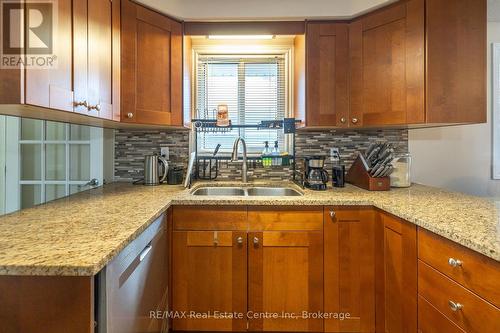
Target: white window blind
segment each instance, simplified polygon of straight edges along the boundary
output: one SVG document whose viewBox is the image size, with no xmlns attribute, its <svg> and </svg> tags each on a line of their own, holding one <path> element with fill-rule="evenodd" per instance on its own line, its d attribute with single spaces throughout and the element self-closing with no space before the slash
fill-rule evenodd
<svg viewBox="0 0 500 333">
<path fill-rule="evenodd" d="M 286 79 L 285 60 L 283 56 L 253 57 L 238 57 L 212 56 L 199 56 L 197 64 L 197 81 L 196 104 L 199 118 L 213 118 L 215 110 L 219 104 L 227 104 L 230 118 L 233 124 L 241 124 L 252 125 L 257 124 L 264 120 L 282 120 L 286 113 Z M 249 152 L 258 153 L 262 152 L 264 145 L 264 141 L 268 141 L 271 149 L 275 140 L 279 142 L 280 151 L 286 150 L 284 146 L 284 136 L 282 130 L 261 130 L 250 128 L 243 128 L 224 133 L 203 133 L 199 135 L 198 148 L 201 152 L 211 152 L 219 142 L 223 153 L 231 150 L 234 141 L 239 135 L 245 139 Z"/>
</svg>

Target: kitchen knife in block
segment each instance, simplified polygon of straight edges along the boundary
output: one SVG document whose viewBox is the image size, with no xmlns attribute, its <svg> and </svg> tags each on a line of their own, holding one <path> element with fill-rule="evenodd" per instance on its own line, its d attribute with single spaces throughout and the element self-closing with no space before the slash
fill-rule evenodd
<svg viewBox="0 0 500 333">
<path fill-rule="evenodd" d="M 371 177 L 370 175 L 364 166 L 359 156 L 358 156 L 347 173 L 346 177 L 346 181 L 358 187 L 371 191 L 385 191 L 390 189 L 390 177 Z"/>
</svg>

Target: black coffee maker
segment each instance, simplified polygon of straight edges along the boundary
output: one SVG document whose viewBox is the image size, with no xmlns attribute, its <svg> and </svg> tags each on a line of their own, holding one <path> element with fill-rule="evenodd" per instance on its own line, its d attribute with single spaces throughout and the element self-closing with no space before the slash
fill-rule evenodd
<svg viewBox="0 0 500 333">
<path fill-rule="evenodd" d="M 304 185 L 308 188 L 314 190 L 327 190 L 327 184 L 329 180 L 329 176 L 328 172 L 324 168 L 325 156 L 312 156 L 307 158 L 306 156 L 304 166 L 305 171 L 304 180 L 305 178 Z"/>
</svg>

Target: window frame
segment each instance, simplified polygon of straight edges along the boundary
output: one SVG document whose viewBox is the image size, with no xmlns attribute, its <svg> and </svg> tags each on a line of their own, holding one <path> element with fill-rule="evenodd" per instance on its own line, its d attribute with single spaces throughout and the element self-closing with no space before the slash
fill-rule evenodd
<svg viewBox="0 0 500 333">
<path fill-rule="evenodd" d="M 242 58 L 267 58 L 279 56 L 284 58 L 285 64 L 285 108 L 284 117 L 293 117 L 293 70 L 292 66 L 293 62 L 293 44 L 286 40 L 283 40 L 271 45 L 265 44 L 254 47 L 247 46 L 243 48 L 233 45 L 231 47 L 209 44 L 193 44 L 192 83 L 192 91 L 193 91 L 191 116 L 193 118 L 197 117 L 196 111 L 197 107 L 198 75 L 198 65 L 200 57 L 204 57 L 208 56 L 233 58 L 237 57 Z M 291 153 L 292 147 L 292 142 L 288 135 L 283 135 L 283 147 L 279 147 L 281 151 L 287 151 Z M 198 154 L 209 154 L 213 152 L 213 149 L 203 149 L 203 147 L 198 147 Z M 231 153 L 228 148 L 219 150 L 219 155 L 226 156 Z M 260 156 L 262 152 L 252 151 L 247 154 L 253 157 Z M 194 151 L 194 144 L 195 140 L 192 140 L 193 144 L 190 151 Z M 270 143 L 270 149 L 275 144 Z M 238 52 L 239 48 L 243 52 Z"/>
</svg>

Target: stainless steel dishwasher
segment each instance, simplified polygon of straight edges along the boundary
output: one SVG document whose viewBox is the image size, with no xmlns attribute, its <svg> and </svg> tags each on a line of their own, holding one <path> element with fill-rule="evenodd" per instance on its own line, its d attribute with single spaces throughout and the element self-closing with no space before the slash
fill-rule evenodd
<svg viewBox="0 0 500 333">
<path fill-rule="evenodd" d="M 121 252 L 96 276 L 96 333 L 128 333 L 151 332 L 168 332 L 168 322 L 166 315 L 168 300 L 168 251 L 167 222 L 164 214 L 154 222 L 135 240 Z"/>
</svg>

